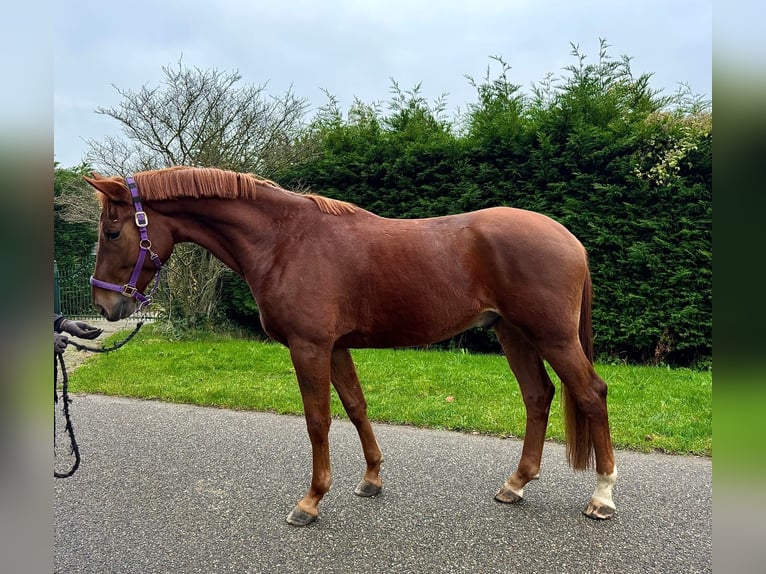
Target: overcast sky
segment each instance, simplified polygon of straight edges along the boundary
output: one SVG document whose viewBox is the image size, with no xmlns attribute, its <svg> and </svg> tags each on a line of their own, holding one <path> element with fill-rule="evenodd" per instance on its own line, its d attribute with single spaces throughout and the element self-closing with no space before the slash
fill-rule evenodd
<svg viewBox="0 0 766 574">
<path fill-rule="evenodd" d="M 323 88 L 337 97 L 345 113 L 355 97 L 365 102 L 388 101 L 392 77 L 405 91 L 422 82 L 421 94 L 431 101 L 446 93 L 449 114 L 475 100 L 475 92 L 464 76 L 482 79 L 496 54 L 512 65 L 510 80 L 527 88 L 576 61 L 569 53 L 573 42 L 596 63 L 600 37 L 609 41 L 611 57 L 632 56 L 632 74 L 653 73 L 652 87 L 671 94 L 684 82 L 696 93 L 712 98 L 712 0 L 580 0 L 576 2 L 540 0 L 269 0 L 219 0 L 208 2 L 189 0 L 134 0 L 130 2 L 74 0 L 54 3 L 54 158 L 64 167 L 76 166 L 85 157 L 86 141 L 120 133 L 116 120 L 93 113 L 96 107 L 116 106 L 121 99 L 114 87 L 138 91 L 143 85 L 156 86 L 163 77 L 162 66 L 177 64 L 182 55 L 185 66 L 241 72 L 241 84 L 268 84 L 267 93 L 281 96 L 291 85 L 296 95 L 308 99 L 313 109 L 327 102 Z"/>
</svg>

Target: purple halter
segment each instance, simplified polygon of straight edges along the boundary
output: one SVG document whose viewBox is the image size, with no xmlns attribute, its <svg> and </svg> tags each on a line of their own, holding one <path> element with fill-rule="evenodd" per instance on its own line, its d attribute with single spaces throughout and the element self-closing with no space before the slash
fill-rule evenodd
<svg viewBox="0 0 766 574">
<path fill-rule="evenodd" d="M 151 297 L 160 283 L 162 264 L 158 256 L 151 249 L 151 242 L 147 235 L 148 218 L 142 207 L 138 188 L 133 177 L 127 176 L 126 180 L 135 210 L 135 222 L 138 228 L 140 237 L 138 257 L 129 281 L 123 285 L 101 281 L 91 275 L 89 282 L 92 286 L 118 292 L 127 297 L 134 297 L 139 303 L 138 310 L 151 303 Z M 148 296 L 139 291 L 136 284 L 144 263 L 147 252 L 157 268 L 154 278 L 155 282 Z"/>
</svg>

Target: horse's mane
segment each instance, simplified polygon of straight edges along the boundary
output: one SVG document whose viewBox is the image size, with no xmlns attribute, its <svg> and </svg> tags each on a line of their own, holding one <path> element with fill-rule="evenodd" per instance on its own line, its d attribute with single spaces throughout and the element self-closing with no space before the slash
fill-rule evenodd
<svg viewBox="0 0 766 574">
<path fill-rule="evenodd" d="M 350 203 L 313 194 L 303 194 L 286 190 L 271 180 L 260 178 L 253 174 L 239 173 L 222 169 L 177 166 L 173 167 L 136 173 L 134 177 L 142 195 L 147 200 L 164 200 L 182 197 L 212 198 L 255 199 L 258 186 L 266 187 L 287 193 L 311 199 L 323 213 L 338 215 L 355 212 L 358 208 Z"/>
</svg>

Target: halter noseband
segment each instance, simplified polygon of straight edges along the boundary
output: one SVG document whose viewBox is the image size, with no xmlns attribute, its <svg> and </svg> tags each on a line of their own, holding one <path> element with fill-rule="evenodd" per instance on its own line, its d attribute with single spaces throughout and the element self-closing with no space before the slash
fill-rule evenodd
<svg viewBox="0 0 766 574">
<path fill-rule="evenodd" d="M 135 211 L 134 219 L 140 234 L 139 251 L 134 268 L 128 283 L 121 285 L 98 280 L 94 276 L 90 277 L 89 282 L 92 286 L 118 292 L 127 297 L 134 297 L 139 303 L 138 310 L 152 302 L 151 296 L 158 287 L 161 275 L 162 263 L 157 255 L 151 249 L 151 242 L 147 235 L 148 218 L 142 206 L 138 188 L 133 177 L 127 176 L 126 181 L 130 193 Z M 148 252 L 157 269 L 154 277 L 155 282 L 148 296 L 137 290 L 137 282 Z"/>
</svg>

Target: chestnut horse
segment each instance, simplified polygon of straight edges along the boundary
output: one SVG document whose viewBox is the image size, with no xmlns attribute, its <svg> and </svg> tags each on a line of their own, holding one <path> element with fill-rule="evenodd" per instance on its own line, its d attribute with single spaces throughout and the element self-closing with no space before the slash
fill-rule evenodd
<svg viewBox="0 0 766 574">
<path fill-rule="evenodd" d="M 575 469 L 588 469 L 595 457 L 596 488 L 584 512 L 588 517 L 607 519 L 615 513 L 612 490 L 617 476 L 608 422 L 605 382 L 594 372 L 591 327 L 591 281 L 585 248 L 566 228 L 544 215 L 505 206 L 450 216 L 409 220 L 385 219 L 348 203 L 315 195 L 294 193 L 253 175 L 206 168 L 177 167 L 138 173 L 132 178 L 100 177 L 85 178 L 95 188 L 102 208 L 93 285 L 93 300 L 105 318 L 113 322 L 127 317 L 148 300 L 142 293 L 180 241 L 201 245 L 246 280 L 257 303 L 264 331 L 288 347 L 299 385 L 312 452 L 313 471 L 310 487 L 287 517 L 289 524 L 306 525 L 317 519 L 319 503 L 332 484 L 328 436 L 330 424 L 330 383 L 334 386 L 350 419 L 358 431 L 367 467 L 355 493 L 364 497 L 380 493 L 382 454 L 367 415 L 367 407 L 349 348 L 418 346 L 441 341 L 475 325 L 493 328 L 521 389 L 526 411 L 526 433 L 518 466 L 494 497 L 503 504 L 522 501 L 524 486 L 538 475 L 554 387 L 542 363 L 546 360 L 562 380 L 568 462 Z"/>
</svg>

